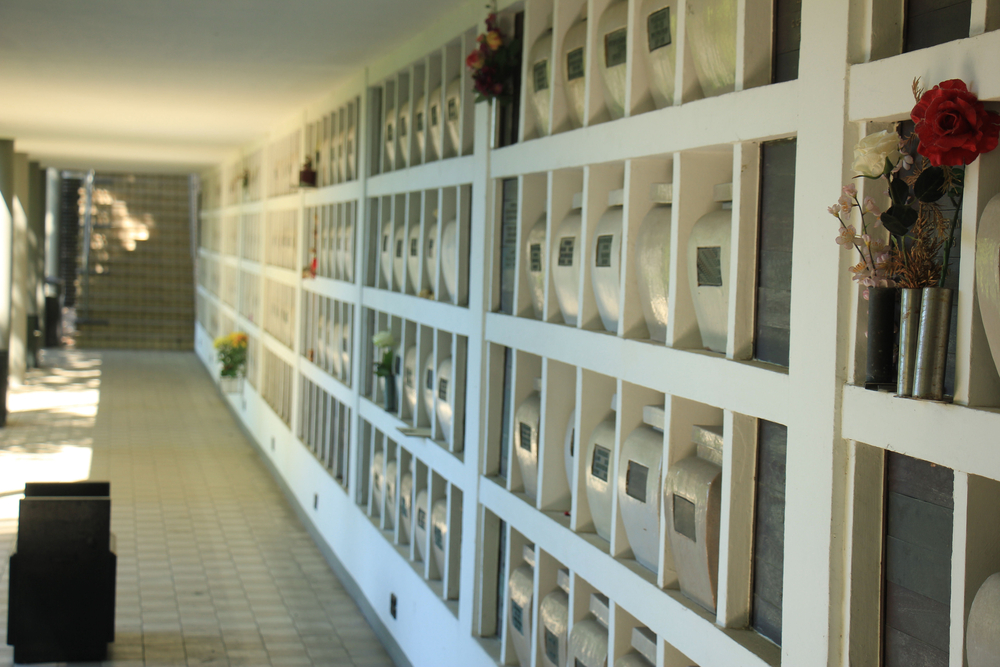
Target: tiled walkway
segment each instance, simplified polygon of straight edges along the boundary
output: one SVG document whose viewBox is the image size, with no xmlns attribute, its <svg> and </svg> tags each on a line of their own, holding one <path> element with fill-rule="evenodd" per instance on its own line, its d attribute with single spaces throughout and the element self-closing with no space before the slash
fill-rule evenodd
<svg viewBox="0 0 1000 667">
<path fill-rule="evenodd" d="M 250 665 L 389 666 L 391 660 L 328 566 L 253 449 L 239 430 L 195 356 L 189 353 L 67 351 L 45 356 L 45 370 L 33 372 L 26 386 L 11 391 L 9 425 L 0 434 L 0 667 L 12 665 L 12 649 L 6 646 L 7 557 L 16 530 L 17 492 L 26 480 L 110 480 L 112 491 L 112 529 L 117 537 L 118 562 L 116 639 L 104 664 L 119 667 Z"/>
</svg>

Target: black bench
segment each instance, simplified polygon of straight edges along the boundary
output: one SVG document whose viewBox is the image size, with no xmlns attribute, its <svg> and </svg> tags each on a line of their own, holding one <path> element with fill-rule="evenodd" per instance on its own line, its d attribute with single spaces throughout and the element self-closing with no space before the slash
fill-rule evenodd
<svg viewBox="0 0 1000 667">
<path fill-rule="evenodd" d="M 17 540 L 10 558 L 10 574 L 7 643 L 14 646 L 14 663 L 101 661 L 107 657 L 107 644 L 114 640 L 116 561 L 113 536 L 110 532 L 110 484 L 106 482 L 81 482 L 77 483 L 28 483 L 25 488 L 25 498 L 21 500 Z"/>
</svg>

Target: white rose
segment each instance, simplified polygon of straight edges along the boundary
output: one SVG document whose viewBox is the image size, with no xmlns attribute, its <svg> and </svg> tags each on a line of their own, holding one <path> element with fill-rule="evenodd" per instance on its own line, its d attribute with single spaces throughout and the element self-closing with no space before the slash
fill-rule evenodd
<svg viewBox="0 0 1000 667">
<path fill-rule="evenodd" d="M 390 331 L 383 330 L 374 335 L 372 339 L 373 344 L 378 348 L 386 348 L 391 347 L 395 344 L 395 340 Z"/>
<path fill-rule="evenodd" d="M 898 158 L 899 139 L 897 133 L 885 130 L 867 136 L 859 141 L 854 150 L 855 161 L 852 169 L 860 175 L 872 178 L 876 178 L 882 175 L 884 171 L 886 159 L 894 163 Z"/>
</svg>

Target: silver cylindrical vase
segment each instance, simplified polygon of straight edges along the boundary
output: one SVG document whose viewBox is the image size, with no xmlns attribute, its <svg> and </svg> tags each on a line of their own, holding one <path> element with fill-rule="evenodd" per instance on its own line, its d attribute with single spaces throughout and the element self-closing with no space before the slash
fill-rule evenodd
<svg viewBox="0 0 1000 667">
<path fill-rule="evenodd" d="M 898 395 L 902 397 L 913 396 L 914 376 L 916 363 L 922 290 L 918 288 L 906 288 L 901 290 L 900 322 L 899 327 L 899 348 L 897 390 Z"/>
<path fill-rule="evenodd" d="M 953 290 L 949 288 L 924 288 L 921 300 L 920 317 L 920 329 L 918 334 L 916 363 L 915 367 L 913 397 L 932 400 L 942 400 L 944 396 L 944 384 L 947 352 L 949 339 Z"/>
</svg>

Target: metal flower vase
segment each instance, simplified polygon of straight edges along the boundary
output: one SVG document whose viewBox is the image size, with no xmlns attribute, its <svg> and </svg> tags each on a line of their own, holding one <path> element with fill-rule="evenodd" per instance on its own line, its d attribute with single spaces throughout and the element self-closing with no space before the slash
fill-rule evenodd
<svg viewBox="0 0 1000 667">
<path fill-rule="evenodd" d="M 922 289 L 919 328 L 914 376 L 913 397 L 931 400 L 943 400 L 947 354 L 950 331 L 951 309 L 954 290 L 950 288 L 935 287 Z"/>
<path fill-rule="evenodd" d="M 220 386 L 224 393 L 242 393 L 243 385 L 243 377 L 238 375 L 236 376 L 222 376 L 220 379 Z"/>
<path fill-rule="evenodd" d="M 922 299 L 922 289 L 916 288 L 903 288 L 900 292 L 899 355 L 897 382 L 897 394 L 902 397 L 908 397 L 913 396 L 914 378 L 916 363 L 921 303 Z"/>
<path fill-rule="evenodd" d="M 384 382 L 383 389 L 384 406 L 386 411 L 393 413 L 396 411 L 397 403 L 397 384 L 394 375 L 391 373 L 381 378 Z"/>
<path fill-rule="evenodd" d="M 898 289 L 885 287 L 869 287 L 868 312 L 866 375 L 865 389 L 895 391 L 896 372 L 894 366 L 895 322 L 895 300 Z"/>
</svg>

